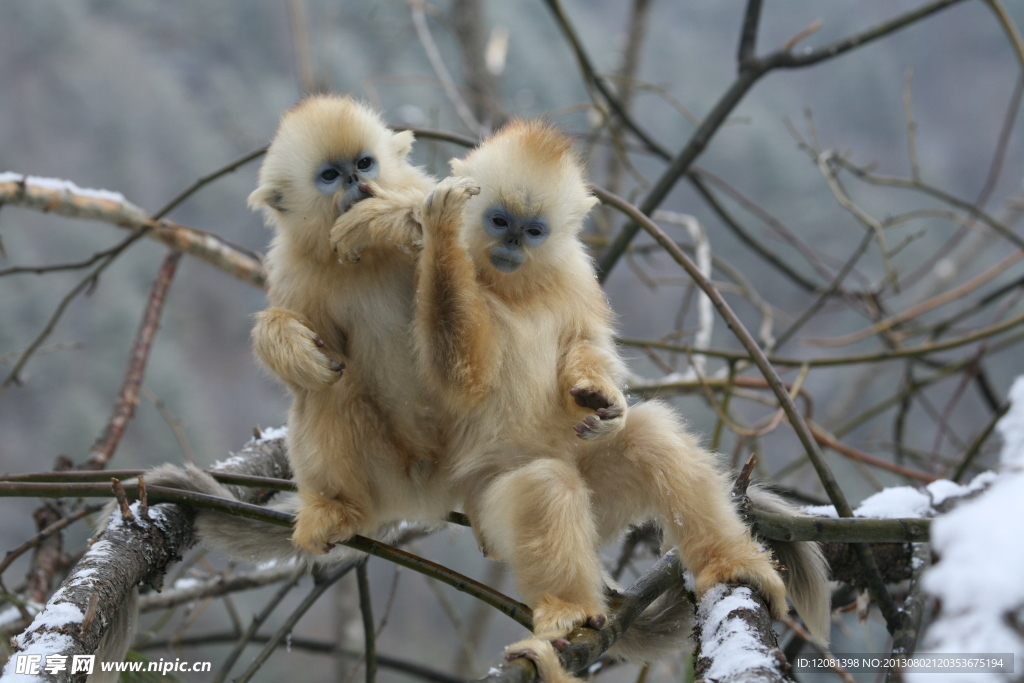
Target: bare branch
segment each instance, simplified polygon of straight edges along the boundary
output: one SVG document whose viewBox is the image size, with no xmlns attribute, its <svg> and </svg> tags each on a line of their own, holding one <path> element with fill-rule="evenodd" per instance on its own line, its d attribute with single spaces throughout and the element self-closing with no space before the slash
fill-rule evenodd
<svg viewBox="0 0 1024 683">
<path fill-rule="evenodd" d="M 113 455 L 138 404 L 138 396 L 152 344 L 160 319 L 167 293 L 181 257 L 181 252 L 169 250 L 163 261 L 149 293 L 147 305 L 134 341 L 127 371 L 110 419 L 103 433 L 91 449 L 89 459 L 81 466 L 85 469 L 103 470 Z"/>
</svg>

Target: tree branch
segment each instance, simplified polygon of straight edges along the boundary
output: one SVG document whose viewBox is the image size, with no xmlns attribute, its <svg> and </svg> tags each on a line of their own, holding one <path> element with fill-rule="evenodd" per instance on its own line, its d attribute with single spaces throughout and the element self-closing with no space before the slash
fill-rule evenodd
<svg viewBox="0 0 1024 683">
<path fill-rule="evenodd" d="M 650 215 L 664 200 L 677 182 L 708 145 L 712 137 L 749 90 L 762 76 L 777 68 L 796 68 L 805 67 L 832 58 L 892 33 L 962 0 L 936 0 L 884 23 L 843 40 L 798 55 L 785 48 L 763 58 L 750 58 L 742 64 L 737 78 L 722 95 L 683 148 L 675 157 L 647 195 L 639 208 L 644 215 Z M 625 226 L 598 263 L 600 278 L 604 279 L 624 253 L 641 227 L 634 222 Z"/>
<path fill-rule="evenodd" d="M 121 227 L 137 233 L 145 229 L 147 235 L 174 249 L 188 253 L 239 279 L 261 288 L 265 287 L 265 271 L 258 256 L 244 251 L 211 233 L 191 228 L 163 219 L 156 220 L 118 194 L 104 191 L 86 190 L 64 181 L 6 173 L 0 175 L 0 204 L 19 206 L 47 213 L 55 213 L 66 217 L 101 221 Z"/>
</svg>

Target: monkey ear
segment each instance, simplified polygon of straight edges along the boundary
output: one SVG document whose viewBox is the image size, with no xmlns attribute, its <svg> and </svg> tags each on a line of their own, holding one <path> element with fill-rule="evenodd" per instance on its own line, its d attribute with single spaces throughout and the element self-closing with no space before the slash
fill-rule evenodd
<svg viewBox="0 0 1024 683">
<path fill-rule="evenodd" d="M 391 141 L 392 149 L 397 156 L 403 159 L 408 156 L 411 151 L 414 140 L 414 134 L 410 131 L 404 131 L 393 134 Z"/>
<path fill-rule="evenodd" d="M 254 211 L 265 207 L 269 207 L 280 211 L 282 209 L 280 205 L 282 197 L 281 193 L 272 185 L 267 184 L 259 187 L 249 195 L 247 202 L 248 207 Z"/>
<path fill-rule="evenodd" d="M 456 158 L 452 158 L 449 162 L 453 175 L 462 176 L 467 175 L 465 162 L 461 159 Z"/>
</svg>

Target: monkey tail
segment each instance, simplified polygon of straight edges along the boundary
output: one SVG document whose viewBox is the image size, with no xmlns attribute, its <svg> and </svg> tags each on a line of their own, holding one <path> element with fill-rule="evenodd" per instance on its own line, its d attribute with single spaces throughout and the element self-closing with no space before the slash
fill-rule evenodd
<svg viewBox="0 0 1024 683">
<path fill-rule="evenodd" d="M 211 510 L 197 509 L 194 524 L 199 541 L 206 547 L 222 551 L 232 558 L 255 564 L 270 562 L 304 561 L 312 563 L 313 557 L 297 550 L 290 540 L 292 528 L 257 521 Z M 229 488 L 216 481 L 213 476 L 189 464 L 182 468 L 166 464 L 155 468 L 145 475 L 147 484 L 179 489 L 234 500 L 239 499 Z M 276 511 L 295 513 L 300 505 L 296 494 L 279 494 L 265 506 Z M 327 556 L 337 560 L 332 553 Z"/>
<path fill-rule="evenodd" d="M 692 582 L 680 580 L 675 583 L 649 606 L 620 637 L 608 652 L 611 656 L 637 663 L 648 663 L 669 655 L 687 651 L 693 647 L 691 637 L 694 612 Z"/>
<path fill-rule="evenodd" d="M 96 651 L 96 661 L 101 662 L 122 662 L 134 640 L 137 628 L 139 592 L 138 587 L 134 587 L 130 590 L 125 602 L 120 605 L 103 635 Z M 120 673 L 116 671 L 108 672 L 96 664 L 94 673 L 88 676 L 88 683 L 116 683 L 119 679 Z"/>
<path fill-rule="evenodd" d="M 818 543 L 812 542 L 768 541 L 778 561 L 788 569 L 783 578 L 786 584 L 788 596 L 813 637 L 822 645 L 828 645 L 831 625 L 831 598 L 829 568 Z M 747 494 L 754 509 L 776 514 L 799 515 L 804 514 L 780 496 L 757 484 L 752 484 L 748 489 Z"/>
<path fill-rule="evenodd" d="M 235 559 L 257 564 L 269 562 L 293 562 L 309 564 L 333 564 L 352 557 L 355 552 L 342 546 L 337 547 L 328 554 L 315 556 L 297 550 L 290 540 L 291 528 L 257 521 L 210 510 L 196 509 L 194 525 L 199 542 L 209 548 L 220 550 Z M 239 499 L 229 488 L 219 483 L 209 474 L 191 465 L 182 468 L 166 463 L 151 470 L 144 475 L 147 485 L 175 488 L 235 500 Z M 127 600 L 103 635 L 97 650 L 97 658 L 103 661 L 122 661 L 134 640 L 137 628 L 139 591 L 137 587 L 131 589 Z M 266 506 L 280 511 L 295 512 L 298 508 L 299 500 L 296 494 L 279 494 Z M 104 529 L 117 504 L 110 503 L 105 508 L 100 527 Z M 89 679 L 106 683 L 98 673 Z"/>
</svg>

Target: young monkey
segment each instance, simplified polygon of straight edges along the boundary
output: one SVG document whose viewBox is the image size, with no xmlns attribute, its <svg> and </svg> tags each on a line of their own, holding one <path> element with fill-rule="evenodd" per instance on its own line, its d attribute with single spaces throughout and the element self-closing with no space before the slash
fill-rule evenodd
<svg viewBox="0 0 1024 683">
<path fill-rule="evenodd" d="M 287 385 L 293 398 L 288 420 L 288 449 L 301 501 L 292 541 L 310 553 L 323 553 L 329 545 L 358 533 L 372 534 L 381 524 L 406 518 L 442 518 L 448 510 L 445 496 L 436 488 L 435 461 L 440 447 L 433 399 L 423 382 L 408 381 L 416 372 L 408 335 L 411 324 L 416 249 L 421 233 L 415 216 L 435 181 L 406 160 L 414 138 L 410 132 L 391 132 L 376 113 L 351 97 L 317 96 L 304 100 L 284 116 L 260 170 L 258 187 L 249 198 L 250 207 L 261 208 L 276 232 L 267 257 L 269 308 L 258 314 L 252 337 L 254 351 L 263 364 Z M 357 266 L 339 264 L 339 255 L 346 261 L 361 261 Z M 376 194 L 388 200 L 361 203 Z"/>
<path fill-rule="evenodd" d="M 776 617 L 785 612 L 786 589 L 768 553 L 757 545 L 731 503 L 728 479 L 668 406 L 652 400 L 627 409 L 622 390 L 624 366 L 613 341 L 612 315 L 578 235 L 585 216 L 596 201 L 586 187 L 583 170 L 568 138 L 544 123 L 516 121 L 461 160 L 451 161 L 454 176 L 439 183 L 422 209 L 423 243 L 416 293 L 415 340 L 422 371 L 442 398 L 450 433 L 447 472 L 486 554 L 510 562 L 525 602 L 533 608 L 535 640 L 515 645 L 508 654 L 530 656 L 542 664 L 551 659 L 550 642 L 582 624 L 603 625 L 607 608 L 598 550 L 634 521 L 654 517 L 664 527 L 667 545 L 678 545 L 683 564 L 695 575 L 698 596 L 717 583 L 735 581 L 751 584 L 764 595 Z M 803 543 L 784 559 L 798 564 L 799 584 L 792 586 L 795 602 L 817 638 L 826 641 L 829 612 L 826 569 L 818 547 Z M 751 490 L 758 504 L 777 507 L 779 503 L 763 490 Z"/>
</svg>

